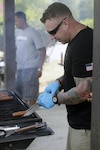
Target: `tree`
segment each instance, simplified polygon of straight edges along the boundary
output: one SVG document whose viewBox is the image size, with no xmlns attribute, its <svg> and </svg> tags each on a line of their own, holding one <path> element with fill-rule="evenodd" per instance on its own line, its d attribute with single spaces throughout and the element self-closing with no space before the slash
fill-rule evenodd
<svg viewBox="0 0 100 150">
<path fill-rule="evenodd" d="M 81 0 L 79 7 L 80 9 L 80 19 L 79 17 L 80 20 L 89 19 L 87 18 L 93 19 L 93 0 Z"/>
<path fill-rule="evenodd" d="M 72 12 L 74 17 L 78 20 L 82 20 L 90 18 L 90 19 L 93 18 L 93 0 L 74 0 L 76 1 L 70 0 L 61 0 L 63 1 L 59 0 L 55 0 L 53 1 L 57 1 L 65 4 L 70 8 Z"/>
<path fill-rule="evenodd" d="M 43 24 L 40 22 L 40 17 L 41 19 L 42 14 L 49 4 L 52 3 L 52 0 L 47 0 L 49 1 L 45 0 L 36 0 L 38 1 L 34 0 L 15 0 L 15 11 L 24 11 L 27 17 L 27 20 L 30 25 L 34 26 L 40 30 L 40 32 L 44 38 L 43 37 L 45 44 L 45 45 L 49 45 L 48 44 L 50 40 L 50 39 L 46 32 L 45 31 Z"/>
<path fill-rule="evenodd" d="M 81 20 L 80 22 L 92 28 L 93 28 L 94 23 L 93 25 L 93 19 L 84 19 L 86 20 Z"/>
<path fill-rule="evenodd" d="M 0 51 L 4 50 L 3 49 L 3 4 L 1 0 L 0 1 Z"/>
<path fill-rule="evenodd" d="M 34 0 L 15 0 L 15 11 L 24 11 L 26 13 L 28 22 L 32 25 L 33 25 L 39 28 L 40 26 L 40 22 L 41 14 L 42 14 L 44 9 L 45 9 L 47 5 L 48 5 L 53 1 L 49 0 L 48 1 L 46 0 L 36 0 L 38 1 Z"/>
<path fill-rule="evenodd" d="M 73 16 L 77 19 L 79 19 L 79 0 L 73 0 L 75 1 L 71 0 L 61 0 L 63 1 L 59 0 L 55 0 L 53 1 L 57 2 L 55 1 L 63 3 L 69 7 L 72 12 Z"/>
</svg>

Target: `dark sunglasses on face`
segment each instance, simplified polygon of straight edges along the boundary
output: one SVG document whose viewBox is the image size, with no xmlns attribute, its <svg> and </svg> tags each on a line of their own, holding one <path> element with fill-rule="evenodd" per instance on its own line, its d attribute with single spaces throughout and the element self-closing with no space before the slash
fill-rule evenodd
<svg viewBox="0 0 100 150">
<path fill-rule="evenodd" d="M 57 26 L 54 30 L 50 31 L 47 31 L 49 34 L 54 35 L 56 34 L 60 27 L 63 22 L 67 17 L 65 17 Z"/>
</svg>

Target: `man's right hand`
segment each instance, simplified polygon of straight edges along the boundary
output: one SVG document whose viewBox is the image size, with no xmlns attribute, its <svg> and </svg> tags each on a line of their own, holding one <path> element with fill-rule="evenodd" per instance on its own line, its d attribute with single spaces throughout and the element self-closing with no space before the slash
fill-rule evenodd
<svg viewBox="0 0 100 150">
<path fill-rule="evenodd" d="M 53 107 L 55 105 L 52 100 L 52 94 L 50 93 L 43 92 L 45 93 L 40 94 L 37 101 L 39 105 L 43 106 L 45 108 L 49 109 Z"/>
</svg>

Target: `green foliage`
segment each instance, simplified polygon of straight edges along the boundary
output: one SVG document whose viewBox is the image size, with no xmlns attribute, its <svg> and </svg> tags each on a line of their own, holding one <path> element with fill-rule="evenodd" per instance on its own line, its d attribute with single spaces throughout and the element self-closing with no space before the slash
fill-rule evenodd
<svg viewBox="0 0 100 150">
<path fill-rule="evenodd" d="M 93 4 L 94 0 L 61 0 L 63 1 L 59 0 L 54 0 L 52 1 L 56 1 L 66 4 L 71 10 L 75 19 L 80 20 L 78 21 L 90 18 L 93 18 L 93 7 L 94 5 Z"/>
<path fill-rule="evenodd" d="M 56 0 L 59 2 L 63 3 L 68 6 L 71 10 L 73 15 L 76 19 L 79 19 L 80 16 L 79 11 L 79 4 L 80 0 L 64 0 L 60 1 L 62 0 Z"/>
<path fill-rule="evenodd" d="M 4 50 L 3 49 L 3 9 L 2 11 L 3 7 L 3 3 L 2 5 L 3 1 L 1 0 L 0 1 L 0 51 Z"/>
<path fill-rule="evenodd" d="M 90 18 L 90 19 L 93 18 L 93 0 L 74 0 L 76 1 L 70 0 L 47 0 L 49 1 L 45 0 L 36 0 L 38 1 L 34 0 L 15 0 L 15 11 L 24 11 L 26 13 L 28 22 L 29 22 L 29 24 L 33 25 L 39 28 L 42 28 L 42 23 L 41 25 L 40 19 L 42 15 L 42 14 L 47 7 L 49 5 L 54 2 L 59 2 L 63 3 L 68 6 L 71 10 L 74 16 L 77 20 L 82 20 Z"/>
<path fill-rule="evenodd" d="M 94 27 L 93 19 L 84 19 L 86 20 L 81 20 L 80 22 L 92 28 Z"/>
<path fill-rule="evenodd" d="M 3 30 L 3 2 L 0 0 L 0 34 L 2 34 Z"/>
<path fill-rule="evenodd" d="M 81 0 L 79 6 L 80 12 L 79 10 L 80 15 L 80 18 L 78 19 L 82 20 L 90 18 L 93 18 L 93 10 L 94 4 L 93 6 L 94 2 L 93 4 L 94 0 Z"/>
<path fill-rule="evenodd" d="M 49 5 L 54 2 L 59 2 L 63 3 L 68 6 L 71 10 L 73 14 L 74 18 L 80 21 L 80 19 L 82 23 L 87 25 L 93 28 L 93 1 L 95 0 L 14 0 L 15 4 L 15 12 L 18 11 L 22 11 L 26 13 L 28 23 L 33 26 L 37 27 L 40 31 L 43 36 L 44 36 L 45 42 L 46 42 L 48 36 L 45 31 L 44 26 L 40 21 L 40 19 L 42 15 L 42 14 L 47 7 Z M 0 15 L 0 41 L 2 41 L 3 29 L 3 16 Z M 0 3 L 3 3 L 3 0 L 0 0 Z"/>
<path fill-rule="evenodd" d="M 15 0 L 15 11 L 21 11 L 25 12 L 26 16 L 27 16 L 27 20 L 28 24 L 32 25 L 33 26 L 34 26 L 39 29 L 41 34 L 42 34 L 44 41 L 45 45 L 47 45 L 49 40 L 48 36 L 46 35 L 48 34 L 45 34 L 44 26 L 43 25 L 40 21 L 40 19 L 44 11 L 47 7 L 47 6 L 51 4 L 53 0 L 47 0 L 49 1 L 45 0 L 36 0 L 38 1 L 34 0 Z"/>
<path fill-rule="evenodd" d="M 15 10 L 18 11 L 24 11 L 27 17 L 27 19 L 28 23 L 39 28 L 40 28 L 41 25 L 40 20 L 42 14 L 45 8 L 49 5 L 52 0 L 47 0 L 49 1 L 45 0 L 36 0 L 38 1 L 34 0 L 15 0 Z"/>
</svg>

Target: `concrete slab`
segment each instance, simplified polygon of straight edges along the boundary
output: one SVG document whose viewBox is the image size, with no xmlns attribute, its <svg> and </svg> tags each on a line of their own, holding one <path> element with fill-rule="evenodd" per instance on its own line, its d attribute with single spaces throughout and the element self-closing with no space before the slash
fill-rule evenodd
<svg viewBox="0 0 100 150">
<path fill-rule="evenodd" d="M 27 149 L 28 150 L 62 150 L 60 149 L 66 150 L 66 145 L 68 129 L 67 116 L 66 109 L 64 105 L 58 106 L 58 105 L 49 110 L 45 109 L 43 109 L 37 110 L 37 114 L 39 114 L 42 118 L 44 122 L 47 122 L 48 126 L 55 132 L 54 135 L 47 136 L 36 138 Z"/>
</svg>

